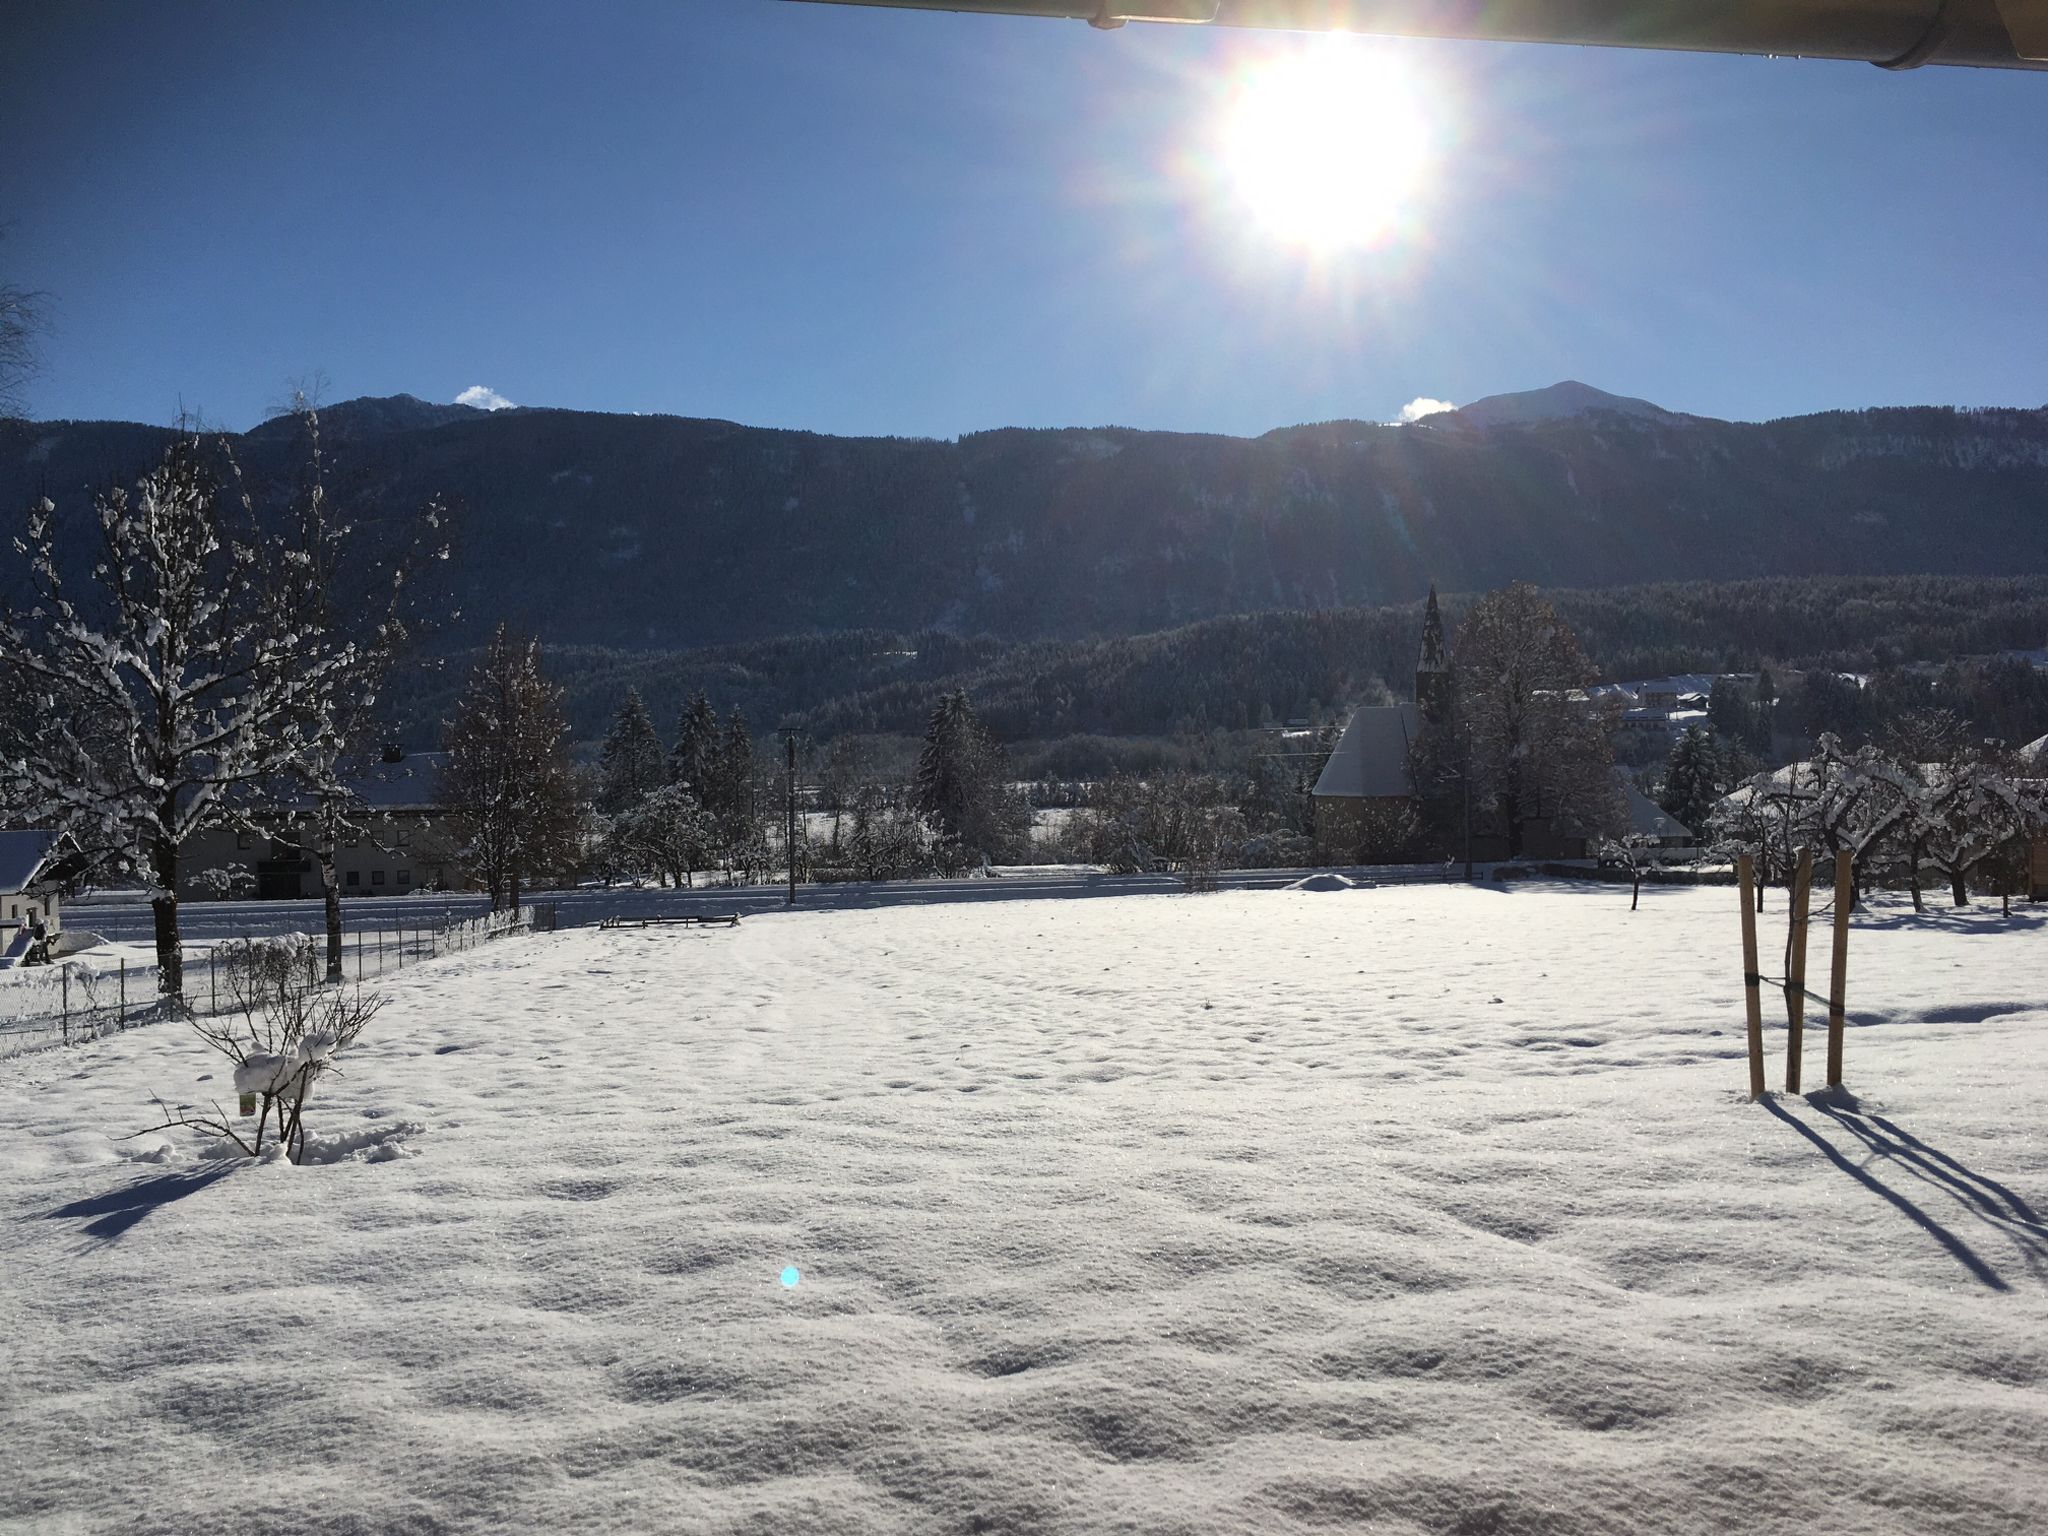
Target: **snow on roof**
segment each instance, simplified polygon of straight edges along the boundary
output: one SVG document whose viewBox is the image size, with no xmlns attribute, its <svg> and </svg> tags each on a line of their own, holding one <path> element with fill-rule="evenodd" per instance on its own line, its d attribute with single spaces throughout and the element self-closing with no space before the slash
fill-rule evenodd
<svg viewBox="0 0 2048 1536">
<path fill-rule="evenodd" d="M 1420 713 L 1413 703 L 1356 709 L 1312 791 L 1317 797 L 1382 798 L 1408 797 L 1413 793 L 1408 764 L 1409 748 L 1421 731 Z"/>
<path fill-rule="evenodd" d="M 60 842 L 64 841 L 64 835 L 54 831 L 34 829 L 0 832 L 0 892 L 19 893 L 34 884 Z"/>
<path fill-rule="evenodd" d="M 1754 674 L 1713 673 L 1677 674 L 1663 678 L 1621 681 L 1594 685 L 1586 690 L 1594 698 L 1616 696 L 1637 699 L 1649 694 L 1666 695 L 1698 694 L 1703 697 L 1709 697 L 1715 684 L 1723 678 L 1741 681 L 1750 679 Z"/>
<path fill-rule="evenodd" d="M 1629 818 L 1631 833 L 1657 839 L 1694 839 L 1693 832 L 1668 814 L 1633 783 L 1624 777 L 1623 786 Z"/>
</svg>

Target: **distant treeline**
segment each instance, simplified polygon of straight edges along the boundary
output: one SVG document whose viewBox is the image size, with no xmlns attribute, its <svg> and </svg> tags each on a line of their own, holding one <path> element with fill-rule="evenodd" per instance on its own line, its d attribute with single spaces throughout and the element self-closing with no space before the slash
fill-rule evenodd
<svg viewBox="0 0 2048 1536">
<path fill-rule="evenodd" d="M 761 730 L 793 724 L 815 742 L 849 734 L 919 735 L 942 694 L 965 688 L 984 722 L 1000 741 L 1041 743 L 1074 736 L 1163 737 L 1331 718 L 1357 703 L 1409 697 L 1420 628 L 1420 604 L 1236 615 L 1134 637 L 1022 643 L 941 633 L 837 632 L 688 650 L 630 651 L 591 647 L 549 648 L 547 669 L 567 690 L 572 736 L 590 742 L 602 734 L 628 687 L 639 689 L 660 729 L 669 731 L 686 699 L 699 690 L 743 711 Z M 1693 671 L 1821 668 L 1865 673 L 2048 644 L 2048 576 L 1998 577 L 1802 577 L 1666 584 L 1549 593 L 1604 676 L 1615 681 Z M 469 658 L 414 673 L 398 700 L 407 736 L 431 738 Z M 1455 625 L 1471 595 L 1445 594 L 1446 617 Z"/>
</svg>

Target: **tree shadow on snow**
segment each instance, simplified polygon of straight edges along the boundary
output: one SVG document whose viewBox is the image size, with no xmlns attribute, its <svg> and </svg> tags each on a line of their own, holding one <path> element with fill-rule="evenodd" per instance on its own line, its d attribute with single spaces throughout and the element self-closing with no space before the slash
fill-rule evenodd
<svg viewBox="0 0 2048 1536">
<path fill-rule="evenodd" d="M 1877 1174 L 1882 1167 L 1926 1187 L 1916 1193 L 1942 1196 L 1971 1218 L 1994 1229 L 2014 1244 L 2030 1277 L 2048 1282 L 2048 1226 L 2028 1203 L 2003 1183 L 1978 1173 L 1881 1116 L 1864 1110 L 1852 1094 L 1835 1088 L 1808 1095 L 1805 1102 L 1847 1133 L 1851 1143 L 1844 1149 L 1790 1113 L 1771 1096 L 1762 1100 L 1765 1109 L 1815 1146 L 1837 1168 L 1893 1206 L 1933 1238 L 1980 1283 L 1993 1290 L 2009 1291 L 2012 1287 L 1997 1269 L 1937 1217 Z"/>
<path fill-rule="evenodd" d="M 2038 903 L 2015 904 L 2009 915 L 2001 915 L 1997 898 L 1974 894 L 1971 905 L 1959 908 L 1952 906 L 1945 892 L 1937 905 L 1931 900 L 1925 910 L 1916 912 L 1908 906 L 1898 908 L 1865 906 L 1857 911 L 1852 921 L 1854 930 L 1939 932 L 1959 936 L 1987 936 L 2048 927 L 2048 908 Z"/>
<path fill-rule="evenodd" d="M 81 1229 L 84 1234 L 104 1241 L 118 1238 L 156 1209 L 189 1196 L 225 1175 L 226 1169 L 213 1169 L 204 1172 L 169 1174 L 143 1180 L 107 1193 L 73 1202 L 46 1213 L 49 1219 L 92 1217 Z"/>
</svg>

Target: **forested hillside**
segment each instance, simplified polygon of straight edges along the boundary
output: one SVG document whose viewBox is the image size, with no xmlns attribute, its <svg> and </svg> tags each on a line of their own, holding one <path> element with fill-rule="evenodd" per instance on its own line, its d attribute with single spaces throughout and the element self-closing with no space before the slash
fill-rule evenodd
<svg viewBox="0 0 2048 1536">
<path fill-rule="evenodd" d="M 2048 571 L 2048 411 L 1911 409 L 1828 414 L 1757 425 L 1596 410 L 1556 419 L 1474 425 L 1456 413 L 1401 427 L 1339 421 L 1243 439 L 1123 430 L 995 431 L 944 441 L 834 438 L 708 421 L 528 409 L 489 413 L 398 398 L 333 406 L 324 417 L 338 482 L 374 513 L 445 495 L 455 513 L 448 643 L 475 644 L 501 619 L 537 631 L 548 644 L 668 650 L 845 630 L 990 634 L 1012 643 L 1143 634 L 1231 614 L 1341 610 L 1418 600 L 1432 578 L 1446 591 L 1480 591 L 1523 578 L 1552 588 L 1787 575 L 1996 575 Z M 46 493 L 83 518 L 90 490 L 133 476 L 169 436 L 163 428 L 58 421 L 0 428 L 0 508 Z M 293 434 L 276 422 L 238 438 L 236 453 L 259 484 L 290 470 Z M 1686 643 L 1729 645 L 1741 630 Z"/>
<path fill-rule="evenodd" d="M 1233 615 L 1138 636 L 1013 644 L 986 636 L 858 631 L 689 650 L 626 650 L 581 646 L 553 648 L 548 670 L 568 687 L 572 734 L 587 741 L 600 734 L 629 686 L 641 691 L 662 730 L 669 731 L 684 700 L 699 689 L 763 726 L 797 722 L 816 740 L 847 733 L 917 734 L 942 693 L 964 687 L 996 735 L 1013 742 L 1077 735 L 1157 735 L 1313 717 L 1410 690 L 1422 608 L 1414 605 Z M 1783 579 L 1557 591 L 1550 594 L 1606 677 L 1620 680 L 1687 671 L 1786 665 L 1860 671 L 2048 645 L 2048 576 L 2001 579 L 1940 577 Z M 463 665 L 417 670 L 407 681 L 402 708 L 423 740 L 448 709 Z M 1446 593 L 1446 616 L 1454 625 L 1472 594 Z"/>
</svg>

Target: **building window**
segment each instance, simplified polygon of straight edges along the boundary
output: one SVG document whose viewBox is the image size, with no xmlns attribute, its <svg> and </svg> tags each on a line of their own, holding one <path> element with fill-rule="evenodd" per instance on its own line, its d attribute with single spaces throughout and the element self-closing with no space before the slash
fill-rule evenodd
<svg viewBox="0 0 2048 1536">
<path fill-rule="evenodd" d="M 379 869 L 372 872 L 372 884 L 380 886 L 386 883 L 386 871 Z"/>
<path fill-rule="evenodd" d="M 396 832 L 396 846 L 400 848 L 410 847 L 412 842 L 412 833 L 410 828 L 400 826 Z"/>
<path fill-rule="evenodd" d="M 360 841 L 359 836 L 352 833 L 345 839 L 345 845 L 350 848 L 354 848 L 358 846 Z"/>
<path fill-rule="evenodd" d="M 346 874 L 346 885 L 353 887 L 359 887 L 361 883 L 361 872 L 357 870 L 349 870 Z"/>
<path fill-rule="evenodd" d="M 401 869 L 397 871 L 397 884 L 401 886 L 410 886 L 411 882 L 411 871 L 408 869 Z"/>
<path fill-rule="evenodd" d="M 244 831 L 237 834 L 237 850 L 248 850 L 252 848 L 253 838 L 249 832 Z"/>
</svg>

